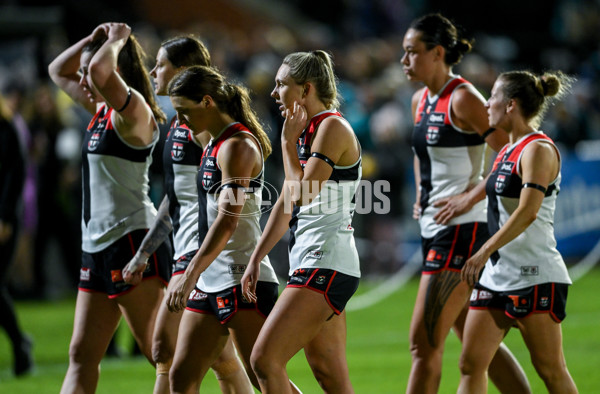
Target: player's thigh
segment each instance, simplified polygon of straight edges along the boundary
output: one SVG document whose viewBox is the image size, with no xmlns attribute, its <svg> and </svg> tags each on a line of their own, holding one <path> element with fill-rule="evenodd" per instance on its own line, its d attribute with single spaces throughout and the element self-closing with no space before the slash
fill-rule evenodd
<svg viewBox="0 0 600 394">
<path fill-rule="evenodd" d="M 179 325 L 179 329 L 173 364 L 173 368 L 177 370 L 179 375 L 192 376 L 203 376 L 218 357 L 225 345 L 229 336 L 227 328 L 222 325 L 214 315 L 201 313 L 185 310 L 183 314 Z"/>
<path fill-rule="evenodd" d="M 140 345 L 146 347 L 151 345 L 152 335 L 154 331 L 155 322 L 160 303 L 163 302 L 164 294 L 164 287 L 162 282 L 156 277 L 144 280 L 132 290 L 126 294 L 118 297 L 117 301 L 125 319 L 131 329 L 134 336 Z"/>
<path fill-rule="evenodd" d="M 558 368 L 564 365 L 564 355 L 562 345 L 562 333 L 561 324 L 552 319 L 549 314 L 545 313 L 531 315 L 518 321 L 518 326 L 525 343 L 529 351 L 533 364 L 540 366 L 550 366 Z"/>
<path fill-rule="evenodd" d="M 466 283 L 460 280 L 460 272 L 445 270 L 437 273 L 422 275 L 421 277 L 410 327 L 410 337 L 412 343 L 428 343 L 433 346 L 440 345 L 465 309 L 471 289 Z"/>
<path fill-rule="evenodd" d="M 153 337 L 153 344 L 159 344 L 162 346 L 168 346 L 174 351 L 180 320 L 181 322 L 182 312 L 170 312 L 164 298 L 160 303 L 156 318 L 155 327 Z M 172 277 L 167 288 L 168 289 L 176 287 L 181 280 L 182 276 L 178 275 Z"/>
<path fill-rule="evenodd" d="M 461 359 L 461 364 L 467 365 L 471 368 L 479 368 L 483 370 L 487 369 L 500 344 L 512 325 L 512 320 L 504 315 L 502 311 L 491 309 L 470 309 L 467 314 L 463 335 L 463 345 Z"/>
<path fill-rule="evenodd" d="M 72 356 L 78 359 L 83 358 L 92 361 L 100 362 L 102 358 L 118 324 L 121 314 L 116 302 L 110 299 L 104 293 L 79 291 L 77 297 L 72 338 L 71 337 L 70 351 Z"/>
<path fill-rule="evenodd" d="M 334 315 L 327 321 L 323 324 L 321 329 L 317 334 L 304 348 L 305 353 L 307 360 L 313 369 L 317 368 L 322 371 L 326 371 L 334 375 L 343 375 L 347 374 L 346 350 L 346 339 L 347 335 L 346 318 L 346 312 L 339 315 Z"/>
<path fill-rule="evenodd" d="M 328 318 L 332 316 L 333 311 L 321 293 L 305 288 L 299 288 L 287 287 L 282 293 L 266 321 L 257 340 L 254 351 L 257 356 L 265 356 L 279 362 L 286 362 L 311 341 L 315 338 Z"/>
</svg>

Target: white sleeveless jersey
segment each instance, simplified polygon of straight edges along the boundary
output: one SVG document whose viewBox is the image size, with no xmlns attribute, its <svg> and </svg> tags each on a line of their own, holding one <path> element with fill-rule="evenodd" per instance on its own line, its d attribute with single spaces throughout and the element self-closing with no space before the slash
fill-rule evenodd
<svg viewBox="0 0 600 394">
<path fill-rule="evenodd" d="M 152 151 L 159 138 L 159 131 L 156 126 L 152 143 L 145 147 L 136 147 L 125 142 L 114 127 L 112 115 L 113 109 L 103 105 L 89 124 L 84 136 L 82 148 L 82 182 L 83 186 L 82 227 L 82 248 L 84 252 L 93 253 L 101 251 L 126 234 L 136 229 L 148 229 L 153 222 L 157 212 L 148 195 L 149 187 L 148 170 L 152 161 Z"/>
<path fill-rule="evenodd" d="M 196 180 L 203 149 L 195 140 L 190 129 L 185 125 L 180 124 L 175 116 L 171 122 L 170 128 L 163 148 L 163 164 L 165 176 L 165 191 L 169 199 L 169 212 L 173 226 L 174 261 L 188 253 L 198 249 L 198 192 Z"/>
<path fill-rule="evenodd" d="M 223 290 L 239 284 L 252 254 L 262 234 L 260 223 L 264 174 L 264 162 L 263 168 L 258 176 L 250 181 L 250 185 L 245 194 L 244 206 L 239 218 L 237 227 L 221 253 L 201 275 L 197 283 L 198 287 L 203 291 L 211 293 Z M 218 154 L 222 145 L 228 138 L 241 133 L 245 133 L 254 138 L 260 148 L 260 143 L 248 129 L 240 123 L 234 123 L 227 126 L 218 137 L 212 139 L 203 152 L 200 168 L 197 179 L 199 203 L 199 245 L 201 245 L 210 227 L 217 217 L 219 196 L 224 192 L 233 201 L 234 189 L 228 188 L 222 189 L 222 173 L 218 163 Z M 266 255 L 260 264 L 260 274 L 259 281 L 278 283 L 278 279 Z"/>
<path fill-rule="evenodd" d="M 291 235 L 289 245 L 289 252 L 290 276 L 297 268 L 320 268 L 334 270 L 350 276 L 360 277 L 360 262 L 353 235 L 352 219 L 355 208 L 355 195 L 362 177 L 361 156 L 355 164 L 345 167 L 335 166 L 329 179 L 322 188 L 317 196 L 307 205 L 295 207 L 290 224 Z M 311 156 L 310 143 L 322 120 L 333 115 L 342 118 L 340 113 L 334 110 L 321 112 L 313 117 L 301 135 L 297 145 L 298 157 L 303 168 Z"/>
<path fill-rule="evenodd" d="M 433 238 L 441 229 L 465 223 L 486 221 L 485 200 L 475 204 L 471 210 L 450 220 L 447 225 L 436 224 L 433 217 L 440 210 L 432 205 L 435 201 L 461 193 L 480 182 L 483 178 L 484 141 L 477 132 L 461 130 L 453 122 L 451 116 L 452 97 L 457 88 L 465 86 L 481 97 L 468 81 L 458 76 L 447 82 L 439 95 L 431 97 L 429 90 L 425 88 L 417 108 L 412 139 L 413 149 L 419 160 L 421 181 L 420 186 L 421 197 L 420 202 L 422 211 L 420 220 L 421 234 L 423 238 Z"/>
<path fill-rule="evenodd" d="M 514 290 L 550 282 L 572 284 L 566 266 L 556 247 L 553 224 L 556 199 L 560 187 L 561 175 L 559 170 L 558 176 L 549 186 L 535 220 L 517 237 L 494 253 L 486 264 L 480 282 L 484 286 L 497 291 Z M 520 194 L 522 187 L 522 179 L 519 170 L 523 149 L 530 143 L 549 143 L 554 146 L 552 140 L 540 132 L 534 132 L 523 137 L 514 144 L 505 146 L 498 155 L 486 186 L 486 193 L 488 197 L 488 226 L 492 235 L 499 230 L 518 207 Z"/>
</svg>

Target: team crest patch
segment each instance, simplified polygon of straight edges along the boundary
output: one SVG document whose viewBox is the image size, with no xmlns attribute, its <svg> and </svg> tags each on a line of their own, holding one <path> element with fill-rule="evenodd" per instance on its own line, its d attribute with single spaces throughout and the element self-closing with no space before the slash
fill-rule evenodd
<svg viewBox="0 0 600 394">
<path fill-rule="evenodd" d="M 184 157 L 185 155 L 183 143 L 178 142 L 174 142 L 172 146 L 171 152 L 171 156 L 174 161 L 181 161 Z"/>
<path fill-rule="evenodd" d="M 202 175 L 202 184 L 205 189 L 208 190 L 212 184 L 212 179 L 213 173 L 209 171 L 205 171 Z"/>
<path fill-rule="evenodd" d="M 495 190 L 498 194 L 502 193 L 505 188 L 506 184 L 506 176 L 504 175 L 498 175 L 495 182 Z"/>
<path fill-rule="evenodd" d="M 462 263 L 464 259 L 464 257 L 459 255 L 457 255 L 452 258 L 452 264 L 456 266 L 460 266 Z"/>
<path fill-rule="evenodd" d="M 548 307 L 549 303 L 549 297 L 545 296 L 540 298 L 539 303 L 540 306 L 545 308 Z"/>
<path fill-rule="evenodd" d="M 91 151 L 95 151 L 98 147 L 102 136 L 102 132 L 98 131 L 94 131 L 88 143 L 88 150 Z"/>
<path fill-rule="evenodd" d="M 429 126 L 427 130 L 426 136 L 426 140 L 428 144 L 433 145 L 438 143 L 440 136 L 439 131 L 439 127 L 435 126 Z"/>
<path fill-rule="evenodd" d="M 318 284 L 320 285 L 324 284 L 326 280 L 326 276 L 325 275 L 321 275 L 317 277 L 315 281 L 317 285 Z"/>
</svg>

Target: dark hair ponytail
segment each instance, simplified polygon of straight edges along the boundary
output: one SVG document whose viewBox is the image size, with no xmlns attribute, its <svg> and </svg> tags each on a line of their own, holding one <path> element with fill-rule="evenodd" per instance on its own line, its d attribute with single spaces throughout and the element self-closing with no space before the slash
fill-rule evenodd
<svg viewBox="0 0 600 394">
<path fill-rule="evenodd" d="M 148 70 L 146 68 L 144 62 L 146 55 L 143 49 L 132 33 L 128 38 L 125 44 L 119 53 L 117 63 L 120 74 L 127 85 L 140 92 L 150 107 L 156 120 L 161 123 L 166 120 L 166 116 L 156 101 Z M 83 48 L 83 52 L 96 53 L 106 41 L 108 37 L 104 36 L 89 43 Z"/>
<path fill-rule="evenodd" d="M 192 35 L 187 35 L 183 36 L 178 36 L 167 40 L 162 43 L 161 46 L 164 50 L 167 58 L 175 67 L 186 67 L 195 65 L 210 66 L 211 64 L 211 58 L 209 52 L 203 42 Z"/>
<path fill-rule="evenodd" d="M 438 13 L 426 15 L 412 22 L 410 28 L 421 32 L 421 40 L 426 44 L 426 48 L 430 49 L 438 45 L 442 46 L 446 50 L 445 59 L 445 63 L 451 66 L 459 63 L 464 55 L 472 50 L 473 41 L 460 36 L 458 28 L 447 18 Z"/>
<path fill-rule="evenodd" d="M 211 96 L 219 109 L 247 127 L 260 143 L 264 161 L 271 154 L 272 150 L 270 141 L 251 105 L 251 100 L 247 89 L 242 86 L 226 82 L 224 77 L 213 67 L 199 66 L 191 66 L 177 74 L 168 85 L 168 96 L 180 96 L 200 103 L 205 95 Z"/>
</svg>

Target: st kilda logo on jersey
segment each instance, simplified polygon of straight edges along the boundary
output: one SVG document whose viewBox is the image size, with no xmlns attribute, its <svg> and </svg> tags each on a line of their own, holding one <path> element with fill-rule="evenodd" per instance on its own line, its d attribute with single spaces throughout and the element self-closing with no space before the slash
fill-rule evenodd
<svg viewBox="0 0 600 394">
<path fill-rule="evenodd" d="M 438 143 L 440 136 L 439 131 L 439 127 L 435 126 L 428 126 L 427 132 L 426 135 L 426 139 L 427 143 L 431 145 L 436 144 Z"/>
<path fill-rule="evenodd" d="M 104 131 L 104 129 L 100 129 L 102 130 L 97 130 L 92 132 L 92 134 L 88 143 L 88 150 L 91 151 L 95 151 L 98 147 Z"/>
<path fill-rule="evenodd" d="M 216 161 L 216 157 L 207 157 L 203 167 L 204 170 L 202 174 L 202 185 L 205 190 L 210 190 L 214 183 L 213 175 L 217 170 Z"/>
<path fill-rule="evenodd" d="M 498 194 L 502 193 L 506 186 L 506 175 L 499 174 L 496 179 L 495 184 L 495 190 Z"/>
<path fill-rule="evenodd" d="M 499 194 L 503 192 L 506 186 L 508 180 L 507 177 L 509 177 L 512 172 L 515 163 L 511 162 L 503 162 L 499 164 L 498 175 L 495 182 L 495 191 Z"/>
<path fill-rule="evenodd" d="M 171 156 L 174 161 L 181 161 L 184 157 L 185 156 L 184 147 L 183 143 L 178 142 L 174 142 L 172 146 L 171 152 Z"/>
<path fill-rule="evenodd" d="M 106 115 L 104 115 L 105 117 L 97 121 L 89 130 L 92 134 L 88 142 L 88 151 L 95 151 L 98 147 L 103 136 L 107 126 L 107 122 Z"/>
<path fill-rule="evenodd" d="M 172 140 L 173 138 L 173 143 L 171 151 L 171 156 L 174 161 L 180 161 L 184 159 L 185 153 L 185 144 L 190 141 L 191 137 L 187 130 L 182 128 L 177 128 L 173 131 Z"/>
</svg>

